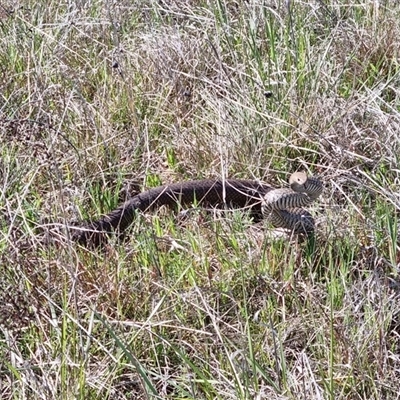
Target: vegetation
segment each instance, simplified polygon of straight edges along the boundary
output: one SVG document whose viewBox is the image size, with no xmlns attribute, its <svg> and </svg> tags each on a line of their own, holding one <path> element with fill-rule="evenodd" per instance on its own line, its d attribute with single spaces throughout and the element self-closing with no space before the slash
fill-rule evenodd
<svg viewBox="0 0 400 400">
<path fill-rule="evenodd" d="M 2 399 L 397 399 L 400 392 L 400 259 L 398 221 L 400 198 L 400 6 L 397 0 L 242 1 L 220 0 L 38 1 L 27 0 L 0 4 L 0 130 L 0 391 Z M 163 183 L 210 177 L 255 178 L 279 187 L 298 169 L 323 177 L 325 192 L 312 211 L 318 222 L 316 237 L 306 241 L 276 235 L 268 226 L 254 224 L 245 212 L 208 213 L 196 210 L 183 220 L 164 210 L 138 216 L 124 242 L 113 237 L 105 250 L 90 251 L 68 242 L 69 226 L 98 217 L 140 190 Z"/>
</svg>

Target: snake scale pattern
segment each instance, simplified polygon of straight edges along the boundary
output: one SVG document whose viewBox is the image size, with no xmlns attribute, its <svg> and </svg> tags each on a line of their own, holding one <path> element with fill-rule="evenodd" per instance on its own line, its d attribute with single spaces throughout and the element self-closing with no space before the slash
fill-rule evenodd
<svg viewBox="0 0 400 400">
<path fill-rule="evenodd" d="M 240 208 L 250 210 L 251 214 L 256 217 L 261 215 L 269 220 L 273 226 L 287 229 L 297 234 L 304 234 L 308 235 L 314 231 L 314 221 L 310 213 L 302 208 L 310 205 L 322 192 L 323 187 L 321 181 L 314 177 L 308 177 L 304 172 L 298 172 L 291 175 L 289 180 L 290 188 L 281 188 L 275 189 L 267 185 L 251 180 L 202 180 L 190 181 L 157 187 L 136 195 L 113 211 L 96 221 L 92 222 L 80 229 L 73 235 L 72 239 L 82 245 L 94 247 L 101 245 L 106 241 L 106 234 L 114 231 L 121 232 L 125 231 L 133 221 L 137 212 L 151 210 L 164 205 L 176 209 L 178 205 L 187 206 L 194 205 L 221 208 Z"/>
</svg>

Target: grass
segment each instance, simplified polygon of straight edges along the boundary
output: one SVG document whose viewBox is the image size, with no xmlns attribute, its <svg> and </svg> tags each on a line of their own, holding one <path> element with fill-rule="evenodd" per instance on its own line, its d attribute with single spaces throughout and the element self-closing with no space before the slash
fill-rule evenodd
<svg viewBox="0 0 400 400">
<path fill-rule="evenodd" d="M 1 46 L 0 149 L 0 394 L 7 399 L 400 399 L 399 306 L 399 239 L 398 235 L 400 122 L 400 7 L 396 1 L 374 2 L 365 1 L 272 2 L 194 1 L 47 2 L 26 0 L 18 5 L 7 1 L 0 5 Z M 185 220 L 163 210 L 137 217 L 125 242 L 113 238 L 105 251 L 91 251 L 67 244 L 68 226 L 98 217 L 140 190 L 169 182 L 210 177 L 256 178 L 280 187 L 297 169 L 323 177 L 325 192 L 312 211 L 318 222 L 317 236 L 307 242 L 273 235 L 268 225 L 254 225 L 246 212 L 206 213 L 194 209 Z"/>
</svg>

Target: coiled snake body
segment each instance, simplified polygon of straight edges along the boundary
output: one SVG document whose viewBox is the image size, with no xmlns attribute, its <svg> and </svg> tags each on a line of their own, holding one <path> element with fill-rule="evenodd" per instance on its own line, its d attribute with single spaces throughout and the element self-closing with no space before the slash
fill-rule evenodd
<svg viewBox="0 0 400 400">
<path fill-rule="evenodd" d="M 289 180 L 290 188 L 283 188 L 275 189 L 267 185 L 251 180 L 206 180 L 190 181 L 157 187 L 136 195 L 116 209 L 98 220 L 91 223 L 73 235 L 73 240 L 85 246 L 99 246 L 104 240 L 104 233 L 115 231 L 123 232 L 132 222 L 137 212 L 150 210 L 162 206 L 175 207 L 179 204 L 186 206 L 191 204 L 204 205 L 221 208 L 229 207 L 250 209 L 252 215 L 256 216 L 261 214 L 270 220 L 272 225 L 290 230 L 297 234 L 311 234 L 314 230 L 314 221 L 311 215 L 305 210 L 301 208 L 310 205 L 322 192 L 322 183 L 317 178 L 307 177 L 306 173 L 299 172 L 291 175 Z"/>
</svg>

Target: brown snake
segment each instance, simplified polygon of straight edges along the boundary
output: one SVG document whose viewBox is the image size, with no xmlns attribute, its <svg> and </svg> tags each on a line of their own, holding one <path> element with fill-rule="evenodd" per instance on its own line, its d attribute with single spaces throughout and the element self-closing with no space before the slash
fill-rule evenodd
<svg viewBox="0 0 400 400">
<path fill-rule="evenodd" d="M 179 205 L 187 206 L 195 203 L 200 206 L 210 206 L 220 208 L 248 208 L 253 216 L 265 216 L 276 227 L 282 227 L 295 233 L 308 235 L 314 231 L 314 221 L 311 215 L 305 210 L 301 208 L 310 205 L 322 192 L 323 187 L 321 181 L 313 177 L 307 177 L 306 173 L 298 172 L 291 175 L 289 180 L 290 188 L 283 188 L 275 189 L 267 185 L 251 180 L 204 180 L 190 181 L 157 187 L 139 194 L 126 202 L 110 213 L 80 229 L 71 238 L 83 246 L 98 246 L 105 242 L 106 238 L 104 234 L 115 231 L 122 232 L 127 229 L 134 219 L 137 211 L 145 211 L 164 206 L 175 208 Z"/>
</svg>

